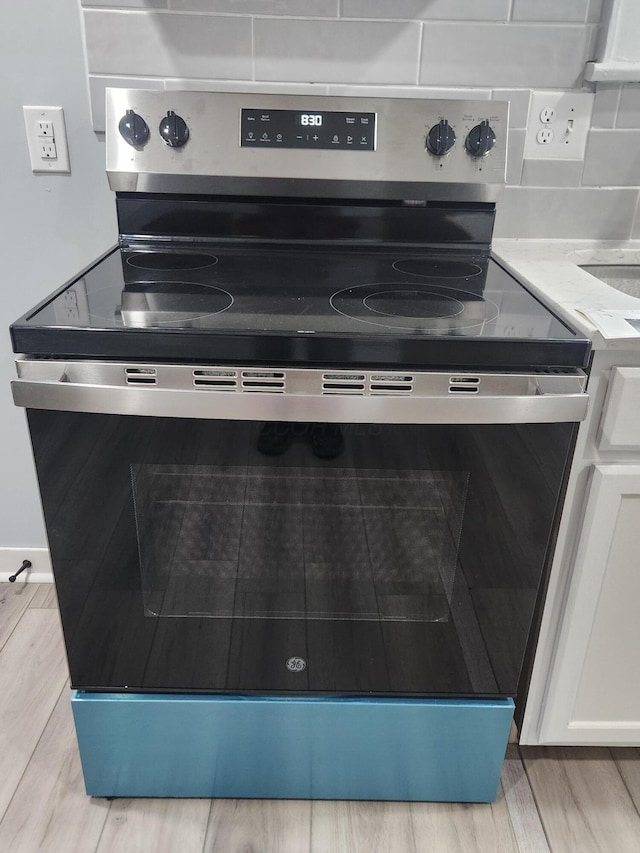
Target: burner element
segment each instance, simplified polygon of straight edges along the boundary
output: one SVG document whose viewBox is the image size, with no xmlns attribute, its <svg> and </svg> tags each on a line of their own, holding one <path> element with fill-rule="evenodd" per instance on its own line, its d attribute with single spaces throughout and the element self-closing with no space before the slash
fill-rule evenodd
<svg viewBox="0 0 640 853">
<path fill-rule="evenodd" d="M 409 282 L 385 283 L 356 286 L 336 292 L 330 299 L 330 304 L 335 311 L 355 320 L 373 325 L 439 335 L 476 335 L 481 333 L 486 323 L 495 319 L 499 312 L 495 304 L 482 296 L 450 286 L 442 286 Z"/>
<path fill-rule="evenodd" d="M 464 304 L 452 297 L 436 293 L 427 292 L 415 289 L 404 289 L 402 290 L 391 290 L 373 294 L 364 298 L 362 303 L 370 310 L 381 315 L 411 319 L 428 319 L 448 317 L 454 316 L 464 311 Z"/>
<path fill-rule="evenodd" d="M 417 276 L 435 278 L 470 278 L 482 273 L 482 268 L 477 264 L 468 262 L 444 259 L 410 258 L 405 258 L 392 263 L 393 268 L 400 272 Z"/>
<path fill-rule="evenodd" d="M 218 259 L 215 255 L 173 252 L 140 252 L 130 255 L 127 259 L 127 264 L 136 268 L 152 270 L 193 270 L 212 266 L 218 263 Z"/>
<path fill-rule="evenodd" d="M 210 317 L 226 311 L 233 303 L 233 297 L 226 291 L 214 286 L 183 282 L 138 282 L 126 286 L 122 292 L 122 298 L 119 313 L 125 326 L 145 327 L 163 325 L 187 327 L 198 327 Z"/>
</svg>

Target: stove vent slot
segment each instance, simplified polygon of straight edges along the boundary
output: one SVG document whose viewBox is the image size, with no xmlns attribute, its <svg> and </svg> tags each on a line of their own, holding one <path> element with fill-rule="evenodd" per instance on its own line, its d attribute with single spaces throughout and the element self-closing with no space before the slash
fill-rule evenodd
<svg viewBox="0 0 640 853">
<path fill-rule="evenodd" d="M 413 390 L 414 376 L 409 374 L 372 374 L 370 378 L 370 390 L 372 394 L 410 394 Z"/>
<path fill-rule="evenodd" d="M 149 368 L 129 367 L 124 370 L 126 383 L 130 385 L 153 385 L 157 384 L 157 372 L 155 368 Z"/>
<path fill-rule="evenodd" d="M 238 386 L 236 371 L 230 370 L 206 369 L 193 369 L 193 384 L 199 388 L 208 388 L 212 390 L 223 391 L 236 391 Z"/>
<path fill-rule="evenodd" d="M 480 378 L 472 376 L 452 376 L 449 380 L 449 394 L 474 394 L 479 393 L 480 387 Z"/>
<path fill-rule="evenodd" d="M 365 393 L 365 374 L 337 373 L 325 373 L 322 377 L 322 386 L 323 394 L 344 394 L 361 395 Z"/>
<path fill-rule="evenodd" d="M 247 392 L 278 393 L 284 393 L 286 389 L 286 374 L 282 371 L 252 370 L 246 370 L 241 372 L 242 380 L 242 390 Z"/>
</svg>

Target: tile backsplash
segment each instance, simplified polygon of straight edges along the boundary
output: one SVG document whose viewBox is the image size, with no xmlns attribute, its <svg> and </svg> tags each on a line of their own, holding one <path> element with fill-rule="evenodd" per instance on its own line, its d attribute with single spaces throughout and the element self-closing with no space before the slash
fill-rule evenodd
<svg viewBox="0 0 640 853">
<path fill-rule="evenodd" d="M 231 91 L 270 91 L 282 93 L 495 99 L 511 101 L 506 191 L 498 207 L 495 236 L 625 239 L 640 234 L 637 210 L 640 191 L 640 84 L 597 84 L 591 128 L 583 160 L 529 160 L 523 156 L 531 93 L 533 89 L 582 90 L 585 63 L 593 58 L 604 0 L 355 0 L 81 0 L 94 130 L 104 131 L 104 90 L 106 86 Z"/>
</svg>

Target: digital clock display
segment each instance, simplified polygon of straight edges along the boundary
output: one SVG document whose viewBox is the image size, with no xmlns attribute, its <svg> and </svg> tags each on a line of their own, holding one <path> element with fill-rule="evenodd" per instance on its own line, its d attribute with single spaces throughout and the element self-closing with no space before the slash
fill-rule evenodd
<svg viewBox="0 0 640 853">
<path fill-rule="evenodd" d="M 296 124 L 303 126 L 316 127 L 321 127 L 323 124 L 323 114 L 319 113 L 302 113 L 297 116 Z"/>
<path fill-rule="evenodd" d="M 241 112 L 240 133 L 240 146 L 254 148 L 359 151 L 370 152 L 375 150 L 376 128 L 376 114 L 370 112 L 350 111 L 280 110 L 276 109 L 242 108 Z"/>
</svg>

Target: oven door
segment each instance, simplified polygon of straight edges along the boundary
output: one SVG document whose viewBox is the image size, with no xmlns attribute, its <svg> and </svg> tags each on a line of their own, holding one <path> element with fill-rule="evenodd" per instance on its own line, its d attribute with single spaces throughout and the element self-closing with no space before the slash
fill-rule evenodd
<svg viewBox="0 0 640 853">
<path fill-rule="evenodd" d="M 27 409 L 73 686 L 85 690 L 329 693 L 430 696 L 514 696 L 537 598 L 548 562 L 577 418 L 541 423 L 386 423 L 404 404 L 394 396 L 378 402 L 378 420 L 369 418 L 363 397 L 347 404 L 364 417 L 338 421 L 330 403 L 327 420 L 308 417 L 277 417 L 290 410 L 285 396 L 253 394 L 254 419 L 239 418 L 230 395 L 209 391 L 210 417 L 180 417 L 174 403 L 169 416 L 67 410 L 80 407 L 64 381 L 54 395 L 29 382 L 15 384 L 14 395 Z M 135 399 L 151 399 L 154 388 L 121 388 Z"/>
</svg>

